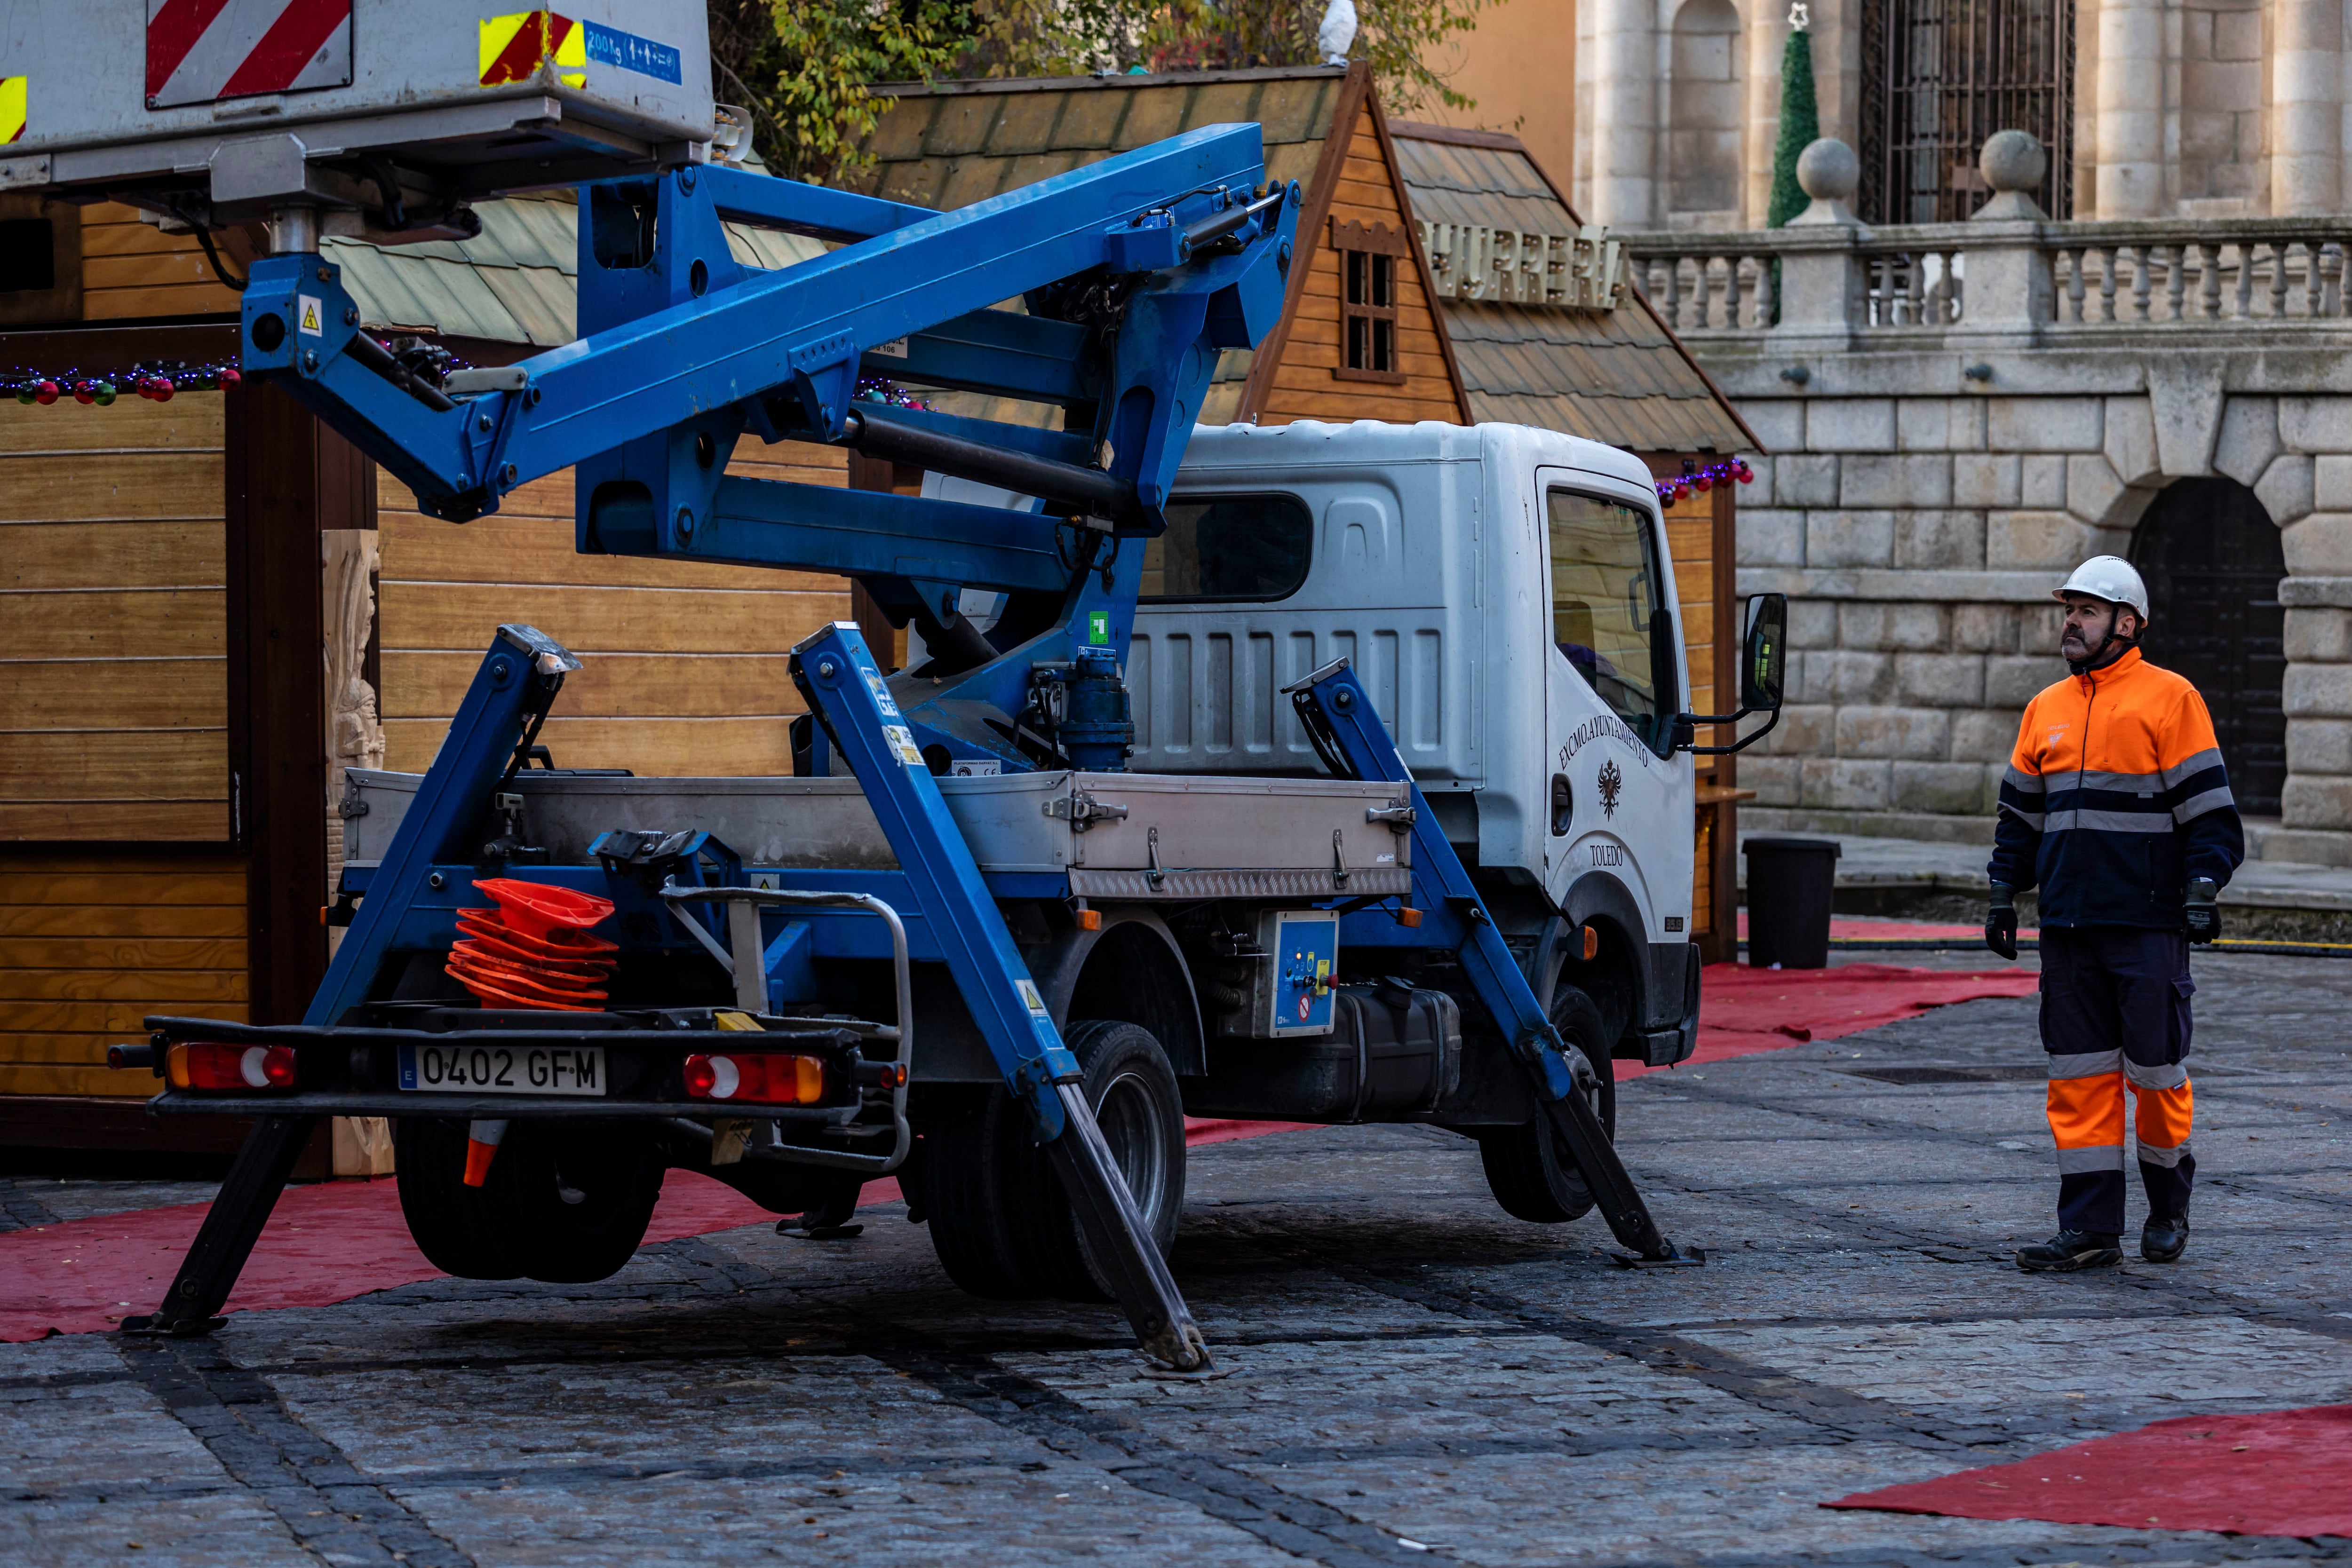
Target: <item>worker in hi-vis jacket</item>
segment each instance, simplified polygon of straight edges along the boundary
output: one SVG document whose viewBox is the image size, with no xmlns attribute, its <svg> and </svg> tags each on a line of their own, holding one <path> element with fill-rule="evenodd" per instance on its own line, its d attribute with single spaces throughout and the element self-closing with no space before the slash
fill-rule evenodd
<svg viewBox="0 0 2352 1568">
<path fill-rule="evenodd" d="M 2148 596 L 2138 572 L 2118 557 L 2085 560 L 2053 595 L 2066 606 L 2061 648 L 2070 673 L 2030 702 L 2000 790 L 1986 945 L 2003 958 L 2016 957 L 2015 892 L 2039 886 L 2042 1037 L 2048 1058 L 2047 1111 L 2060 1167 L 2059 1234 L 2015 1254 L 2018 1267 L 2034 1272 L 2118 1264 L 2125 1218 L 2126 1085 L 2137 1099 L 2137 1160 L 2150 1205 L 2140 1249 L 2149 1262 L 2172 1262 L 2184 1251 L 2195 1163 L 2190 1151 L 2193 1093 L 2185 1065 L 2192 1040 L 2189 945 L 2212 942 L 2221 931 L 2217 896 L 2244 856 L 2243 833 L 2206 705 L 2189 681 L 2146 662 L 2137 643 L 2148 621 Z"/>
</svg>

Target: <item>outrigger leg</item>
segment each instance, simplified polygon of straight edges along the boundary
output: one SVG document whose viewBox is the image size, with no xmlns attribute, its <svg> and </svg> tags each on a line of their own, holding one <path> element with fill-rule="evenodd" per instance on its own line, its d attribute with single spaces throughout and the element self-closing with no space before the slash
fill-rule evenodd
<svg viewBox="0 0 2352 1568">
<path fill-rule="evenodd" d="M 1411 790 L 1413 882 L 1423 944 L 1453 948 L 1474 991 L 1485 1004 L 1529 1075 L 1546 1115 L 1572 1157 L 1614 1236 L 1636 1255 L 1623 1261 L 1641 1264 L 1696 1264 L 1705 1260 L 1698 1249 L 1681 1250 L 1662 1235 L 1582 1091 L 1591 1082 L 1591 1065 L 1553 1028 L 1402 758 L 1363 686 L 1342 658 L 1286 688 L 1324 760 L 1343 776 L 1394 783 Z"/>
<path fill-rule="evenodd" d="M 257 1118 L 157 1311 L 151 1314 L 128 1317 L 121 1323 L 123 1333 L 189 1337 L 209 1333 L 225 1321 L 217 1315 L 238 1278 L 293 1168 L 320 1118 L 307 1114 Z"/>
<path fill-rule="evenodd" d="M 394 835 L 377 875 L 306 1014 L 305 1023 L 329 1026 L 363 998 L 404 911 L 426 885 L 436 861 L 470 862 L 478 857 L 478 837 L 469 842 L 499 784 L 519 768 L 566 674 L 580 663 L 552 640 L 530 626 L 502 625 L 492 643 L 441 748 Z M 123 1332 L 185 1336 L 209 1333 L 224 1321 L 215 1314 L 225 1305 L 319 1117 L 311 1114 L 258 1118 L 157 1312 L 123 1320 Z"/>
<path fill-rule="evenodd" d="M 1085 1097 L 1079 1064 L 1064 1042 L 887 685 L 854 622 L 835 622 L 794 648 L 792 673 L 833 746 L 848 763 L 874 810 L 1012 1094 L 1024 1105 L 1069 1196 L 1076 1218 L 1145 1351 L 1181 1372 L 1207 1371 L 1211 1355 L 1169 1269 L 1142 1221 Z"/>
</svg>

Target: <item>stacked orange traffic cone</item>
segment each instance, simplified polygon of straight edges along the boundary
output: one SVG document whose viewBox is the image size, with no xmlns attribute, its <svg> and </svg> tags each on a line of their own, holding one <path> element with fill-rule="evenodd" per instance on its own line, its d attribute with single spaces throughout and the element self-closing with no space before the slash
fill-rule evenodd
<svg viewBox="0 0 2352 1568">
<path fill-rule="evenodd" d="M 609 994 L 600 987 L 611 974 L 616 944 L 588 935 L 590 928 L 611 916 L 615 907 L 609 900 L 559 886 L 507 879 L 489 879 L 474 884 L 498 903 L 496 908 L 459 910 L 456 924 L 464 936 L 453 948 L 446 969 L 488 1007 L 596 1012 Z"/>
</svg>

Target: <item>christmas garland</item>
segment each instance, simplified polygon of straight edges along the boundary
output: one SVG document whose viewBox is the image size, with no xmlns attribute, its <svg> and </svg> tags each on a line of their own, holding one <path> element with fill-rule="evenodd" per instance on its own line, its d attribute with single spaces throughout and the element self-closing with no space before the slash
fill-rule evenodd
<svg viewBox="0 0 2352 1568">
<path fill-rule="evenodd" d="M 48 406 L 66 397 L 83 405 L 110 406 L 126 389 L 149 401 L 167 402 L 179 391 L 223 389 L 239 384 L 243 373 L 231 362 L 192 365 L 180 360 L 139 362 L 127 373 L 84 374 L 77 366 L 57 373 L 19 367 L 0 376 L 0 393 L 12 393 L 19 404 Z"/>
<path fill-rule="evenodd" d="M 1752 483 L 1755 475 L 1745 459 L 1734 459 L 1727 462 L 1713 464 L 1670 478 L 1655 481 L 1655 487 L 1661 505 L 1667 505 L 1686 499 L 1694 493 L 1706 494 L 1719 483 L 1736 482 L 1742 485 Z"/>
<path fill-rule="evenodd" d="M 854 400 L 927 412 L 931 406 L 928 401 L 907 391 L 888 378 L 866 377 L 856 381 L 853 392 Z"/>
</svg>

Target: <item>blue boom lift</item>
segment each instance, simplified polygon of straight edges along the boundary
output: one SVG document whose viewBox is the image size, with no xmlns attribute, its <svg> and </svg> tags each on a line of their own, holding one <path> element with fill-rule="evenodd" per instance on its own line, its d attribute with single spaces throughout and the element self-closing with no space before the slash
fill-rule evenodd
<svg viewBox="0 0 2352 1568">
<path fill-rule="evenodd" d="M 944 965 L 1010 1095 L 1059 1179 L 1088 1272 L 1122 1306 L 1146 1350 L 1179 1371 L 1205 1370 L 1210 1354 L 1081 1088 L 1080 1064 L 1032 979 L 1000 901 L 1072 900 L 1064 876 L 981 869 L 945 803 L 935 773 L 1120 769 L 1131 731 L 1121 673 L 1145 559 L 1221 350 L 1255 347 L 1276 322 L 1295 251 L 1298 187 L 1266 184 L 1257 126 L 1211 126 L 946 214 L 706 164 L 580 188 L 579 340 L 505 369 L 421 375 L 366 334 L 333 264 L 301 247 L 256 264 L 242 308 L 246 371 L 290 392 L 409 485 L 429 514 L 463 523 L 534 477 L 576 468 L 580 550 L 847 574 L 924 638 L 930 663 L 893 680 L 849 622 L 830 624 L 794 650 L 791 669 L 812 716 L 799 748 L 817 774 L 845 763 L 879 821 L 899 870 L 747 873 L 734 850 L 705 831 L 604 833 L 578 864 L 529 848 L 509 790 L 575 658 L 530 626 L 501 626 L 381 863 L 346 874 L 347 934 L 301 1026 L 257 1027 L 156 1018 L 149 1046 L 117 1048 L 118 1064 L 154 1067 L 193 1041 L 237 1047 L 288 1064 L 242 1092 L 167 1087 L 156 1109 L 257 1115 L 257 1126 L 160 1310 L 125 1328 L 182 1334 L 209 1330 L 319 1115 L 415 1113 L 418 1063 L 543 1063 L 593 1046 L 607 1079 L 590 1098 L 443 1092 L 431 1109 L 495 1145 L 510 1121 L 572 1136 L 720 1109 L 680 1094 L 680 1056 L 760 1030 L 826 1065 L 822 1104 L 760 1111 L 784 1169 L 855 1185 L 905 1166 L 913 1011 L 909 959 Z M 1399 806 L 1371 814 L 1412 840 L 1410 893 L 1323 899 L 1351 947 L 1432 952 L 1458 967 L 1612 1230 L 1645 1262 L 1695 1261 L 1659 1235 L 1594 1115 L 1590 1062 L 1549 1022 L 1352 672 L 1339 662 L 1290 688 L 1300 717 L 1334 775 L 1395 785 Z M 504 875 L 611 898 L 635 1000 L 597 1015 L 484 1009 L 456 1022 L 411 982 L 447 953 L 478 881 Z M 745 437 L 833 444 L 1036 498 L 1027 510 L 729 476 L 729 456 Z M 1046 431 L 861 400 L 860 378 L 881 376 L 1060 406 L 1063 428 Z M 891 961 L 897 1022 L 860 1025 L 824 1008 L 810 956 Z M 435 1261 L 467 1272 L 467 1206 L 491 1198 L 445 1181 L 447 1215 L 421 1214 L 404 1120 L 404 1203 Z M 766 272 L 733 258 L 724 225 L 765 225 L 843 243 L 824 257 Z M 731 974 L 735 1008 L 659 996 L 664 976 L 715 963 Z M 1004 594 L 1004 612 L 983 632 L 960 613 L 965 588 Z M 750 1135 L 722 1119 L 702 1128 L 717 1145 Z M 587 1206 L 651 1201 L 627 1184 Z"/>
</svg>

